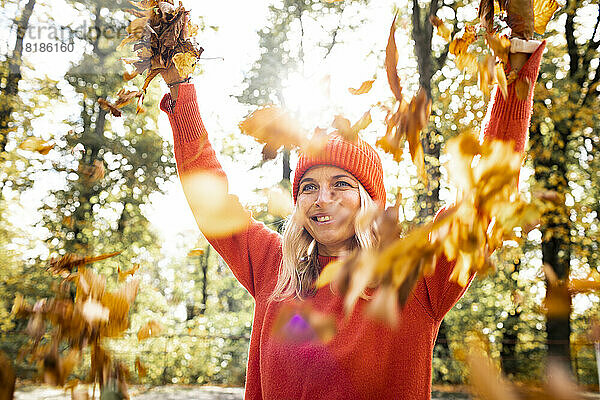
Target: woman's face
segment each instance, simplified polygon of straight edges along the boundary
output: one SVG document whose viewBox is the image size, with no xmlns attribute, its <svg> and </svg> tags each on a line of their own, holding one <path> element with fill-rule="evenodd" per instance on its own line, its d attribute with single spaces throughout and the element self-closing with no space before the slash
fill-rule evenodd
<svg viewBox="0 0 600 400">
<path fill-rule="evenodd" d="M 349 252 L 353 244 L 355 231 L 354 225 L 355 217 L 360 207 L 359 182 L 348 172 L 340 168 L 332 166 L 316 166 L 309 169 L 302 177 L 299 186 L 297 201 L 303 226 L 317 242 L 320 255 L 329 256 L 340 256 Z"/>
</svg>

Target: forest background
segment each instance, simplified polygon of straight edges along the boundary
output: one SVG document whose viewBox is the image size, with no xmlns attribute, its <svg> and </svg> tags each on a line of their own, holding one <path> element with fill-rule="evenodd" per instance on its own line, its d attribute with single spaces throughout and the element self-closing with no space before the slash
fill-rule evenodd
<svg viewBox="0 0 600 400">
<path fill-rule="evenodd" d="M 141 382 L 153 384 L 184 383 L 243 385 L 253 301 L 196 229 L 176 176 L 170 127 L 157 105 L 167 86 L 153 82 L 145 101 L 145 113 L 118 120 L 98 105 L 97 98 L 111 98 L 123 84 L 123 58 L 129 50 L 116 48 L 126 34 L 128 1 L 1 1 L 0 29 L 6 40 L 0 43 L 0 189 L 0 348 L 14 361 L 20 378 L 34 378 L 38 368 L 17 356 L 26 339 L 27 322 L 10 314 L 17 293 L 30 302 L 51 295 L 56 281 L 44 270 L 50 257 L 71 253 L 92 255 L 122 250 L 120 255 L 93 265 L 96 271 L 109 277 L 109 286 L 117 286 L 117 271 L 139 263 L 140 290 L 130 314 L 131 325 L 124 337 L 110 341 L 107 347 L 133 371 L 139 359 L 147 371 Z M 477 4 L 457 0 L 405 1 L 350 1 L 331 3 L 309 0 L 235 2 L 235 6 L 184 2 L 200 28 L 199 44 L 206 49 L 194 77 L 204 122 L 230 180 L 230 188 L 255 215 L 273 229 L 281 230 L 283 219 L 268 212 L 266 190 L 278 186 L 288 190 L 295 154 L 283 151 L 272 161 L 262 161 L 261 145 L 239 133 L 238 123 L 258 106 L 274 102 L 287 108 L 309 129 L 329 126 L 337 113 L 354 121 L 377 102 L 392 101 L 383 66 L 388 29 L 394 14 L 398 13 L 399 74 L 406 92 L 414 93 L 421 84 L 433 98 L 432 114 L 423 139 L 430 185 L 424 187 L 412 163 L 397 163 L 382 153 L 389 205 L 401 194 L 401 220 L 407 224 L 423 222 L 454 196 L 444 165 L 444 142 L 466 129 L 477 128 L 485 113 L 486 98 L 477 87 L 476 69 L 458 70 L 443 38 L 435 36 L 428 16 L 438 15 L 456 33 L 477 18 Z M 592 326 L 600 305 L 598 295 L 567 293 L 568 279 L 583 279 L 598 272 L 598 227 L 600 166 L 595 151 L 598 145 L 599 65 L 598 1 L 568 0 L 546 29 L 548 43 L 536 89 L 527 160 L 521 178 L 522 192 L 550 188 L 564 200 L 546 213 L 540 225 L 519 241 L 509 242 L 493 256 L 498 272 L 477 279 L 445 319 L 434 351 L 433 383 L 461 384 L 465 379 L 465 366 L 455 358 L 467 332 L 475 332 L 489 339 L 491 354 L 507 375 L 518 381 L 538 380 L 543 374 L 544 360 L 551 356 L 567 362 L 580 384 L 598 385 Z M 372 144 L 383 134 L 385 112 L 372 108 L 373 122 L 361 135 Z M 46 155 L 18 148 L 30 136 L 55 145 Z M 164 327 L 159 335 L 139 342 L 135 333 L 151 319 Z M 376 79 L 370 93 L 354 97 L 347 90 L 369 79 Z M 545 304 L 559 296 L 569 306 L 561 312 L 548 314 Z M 541 265 L 552 265 L 559 283 L 549 286 Z M 82 379 L 87 373 L 85 360 L 74 373 Z"/>
</svg>

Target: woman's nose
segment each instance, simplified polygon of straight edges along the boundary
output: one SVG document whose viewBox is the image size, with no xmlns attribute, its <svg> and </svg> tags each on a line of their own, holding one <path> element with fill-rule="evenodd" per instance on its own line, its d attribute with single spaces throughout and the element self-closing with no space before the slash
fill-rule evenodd
<svg viewBox="0 0 600 400">
<path fill-rule="evenodd" d="M 328 188 L 322 187 L 321 187 L 317 193 L 317 197 L 315 201 L 315 204 L 320 206 L 328 203 L 329 202 L 333 201 L 334 197 L 334 194 L 332 190 Z"/>
</svg>

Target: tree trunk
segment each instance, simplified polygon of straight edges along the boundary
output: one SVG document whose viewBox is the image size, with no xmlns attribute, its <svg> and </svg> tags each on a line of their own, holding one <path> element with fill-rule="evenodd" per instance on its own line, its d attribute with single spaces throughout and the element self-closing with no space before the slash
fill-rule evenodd
<svg viewBox="0 0 600 400">
<path fill-rule="evenodd" d="M 500 353 L 502 370 L 507 376 L 512 377 L 518 374 L 519 370 L 518 368 L 519 364 L 517 357 L 516 349 L 518 338 L 518 327 L 521 312 L 518 304 L 515 304 L 514 310 L 510 310 L 509 314 L 506 320 L 504 321 L 502 347 Z M 518 288 L 517 281 L 508 276 L 506 281 L 511 285 L 510 290 L 514 292 Z M 514 264 L 514 268 L 510 275 L 515 272 L 519 271 L 521 263 L 519 258 Z"/>
<path fill-rule="evenodd" d="M 15 44 L 12 55 L 8 60 L 8 73 L 5 86 L 0 88 L 0 92 L 4 98 L 18 95 L 18 84 L 22 77 L 21 73 L 23 46 L 23 41 L 29 25 L 29 20 L 33 12 L 37 0 L 29 0 L 22 12 L 16 23 L 17 27 L 17 32 Z M 12 105 L 12 101 L 4 101 L 3 105 L 0 109 L 0 153 L 4 151 L 7 143 L 7 135 L 9 131 L 9 124 L 12 119 L 11 115 L 14 109 Z"/>
</svg>

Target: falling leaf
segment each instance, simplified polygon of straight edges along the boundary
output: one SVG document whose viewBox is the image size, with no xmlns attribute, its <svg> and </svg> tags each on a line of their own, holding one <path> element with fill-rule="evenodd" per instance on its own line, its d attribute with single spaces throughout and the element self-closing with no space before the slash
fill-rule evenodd
<svg viewBox="0 0 600 400">
<path fill-rule="evenodd" d="M 478 84 L 480 89 L 484 94 L 485 98 L 489 98 L 489 86 L 495 82 L 496 78 L 495 57 L 489 55 L 484 58 L 484 60 L 478 63 Z"/>
<path fill-rule="evenodd" d="M 121 282 L 125 281 L 128 276 L 133 276 L 138 269 L 140 268 L 140 264 L 136 262 L 132 268 L 126 271 L 121 271 L 120 266 L 118 268 L 118 281 Z"/>
<path fill-rule="evenodd" d="M 354 95 L 359 95 L 368 93 L 371 89 L 374 82 L 374 80 L 370 80 L 363 82 L 358 89 L 350 88 L 348 89 L 351 94 Z"/>
<path fill-rule="evenodd" d="M 163 329 L 161 324 L 154 320 L 148 322 L 138 330 L 137 336 L 139 341 L 144 340 L 148 338 L 157 336 Z"/>
<path fill-rule="evenodd" d="M 267 206 L 268 212 L 272 215 L 278 217 L 285 218 L 291 214 L 293 210 L 294 206 L 293 200 L 289 191 L 284 189 L 280 187 L 276 187 L 267 191 L 267 197 L 268 201 Z"/>
<path fill-rule="evenodd" d="M 182 78 L 187 78 L 193 73 L 197 60 L 196 56 L 194 54 L 187 52 L 183 53 L 179 53 L 173 56 L 173 61 L 176 67 L 179 74 Z"/>
<path fill-rule="evenodd" d="M 146 376 L 147 374 L 147 369 L 142 363 L 139 357 L 137 357 L 135 361 L 135 368 L 137 372 L 138 376 L 140 379 Z"/>
<path fill-rule="evenodd" d="M 200 256 L 205 254 L 205 250 L 202 248 L 197 248 L 190 250 L 187 255 L 189 257 Z"/>
<path fill-rule="evenodd" d="M 508 92 L 507 85 L 508 87 L 506 75 L 505 74 L 503 65 L 501 63 L 497 63 L 495 66 L 495 72 L 496 80 L 498 84 L 498 87 L 502 94 L 505 99 L 507 98 Z"/>
<path fill-rule="evenodd" d="M 117 117 L 121 117 L 122 113 L 120 110 L 111 103 L 106 100 L 102 98 L 98 98 L 98 100 L 97 101 L 101 108 L 105 110 L 110 112 L 113 116 Z"/>
<path fill-rule="evenodd" d="M 242 206 L 237 197 L 227 193 L 227 183 L 225 178 L 206 172 L 200 172 L 192 174 L 183 174 L 181 180 L 191 209 L 198 225 L 200 229 L 206 237 L 220 237 L 229 236 L 244 230 L 250 225 L 250 218 L 249 214 Z"/>
<path fill-rule="evenodd" d="M 88 165 L 80 163 L 78 167 L 78 172 L 80 177 L 87 183 L 92 183 L 96 182 L 104 177 L 105 173 L 105 169 L 104 164 L 102 160 L 94 160 L 93 165 Z"/>
<path fill-rule="evenodd" d="M 465 27 L 465 28 L 460 37 L 455 37 L 450 43 L 449 48 L 449 52 L 457 57 L 461 54 L 466 53 L 469 46 L 472 43 L 476 40 L 476 32 L 474 26 L 469 25 Z"/>
<path fill-rule="evenodd" d="M 503 35 L 499 35 L 494 33 L 492 34 L 487 33 L 485 37 L 487 45 L 489 46 L 495 56 L 499 58 L 504 64 L 508 64 L 509 60 L 509 52 L 511 44 L 510 40 L 507 36 Z"/>
<path fill-rule="evenodd" d="M 325 266 L 322 270 L 316 283 L 317 288 L 320 288 L 330 283 L 335 280 L 343 266 L 343 262 L 340 260 L 336 260 L 338 261 L 331 262 Z"/>
<path fill-rule="evenodd" d="M 454 61 L 457 68 L 461 70 L 466 70 L 472 73 L 477 72 L 477 58 L 475 54 L 467 52 L 459 54 Z"/>
<path fill-rule="evenodd" d="M 371 114 L 369 109 L 369 111 L 365 112 L 361 118 L 351 127 L 351 130 L 357 134 L 361 131 L 367 128 L 372 122 Z"/>
<path fill-rule="evenodd" d="M 390 285 L 384 285 L 378 289 L 373 298 L 369 303 L 367 310 L 368 315 L 372 318 L 383 322 L 392 327 L 396 327 L 399 321 L 400 311 L 397 291 Z"/>
<path fill-rule="evenodd" d="M 16 379 L 16 375 L 14 369 L 10 360 L 3 351 L 0 350 L 0 400 L 9 400 L 13 399 L 15 387 Z"/>
<path fill-rule="evenodd" d="M 527 76 L 523 76 L 516 80 L 515 87 L 515 91 L 516 95 L 519 100 L 527 100 L 528 97 L 530 92 L 531 86 L 531 80 Z"/>
<path fill-rule="evenodd" d="M 51 149 L 56 145 L 54 144 L 49 144 L 45 141 L 39 138 L 31 136 L 26 139 L 21 143 L 19 144 L 18 148 L 23 150 L 37 152 L 43 155 L 47 155 Z"/>
<path fill-rule="evenodd" d="M 294 119 L 285 111 L 275 106 L 270 106 L 256 110 L 252 114 L 239 124 L 240 129 L 243 133 L 253 137 L 262 143 L 266 143 L 268 148 L 271 152 L 275 152 L 282 146 L 287 148 L 298 147 L 302 147 L 306 142 L 306 135 L 299 122 Z"/>
<path fill-rule="evenodd" d="M 110 253 L 94 257 L 83 257 L 70 253 L 67 254 L 59 258 L 53 257 L 49 260 L 47 270 L 53 274 L 60 275 L 66 272 L 67 274 L 71 273 L 74 268 L 83 266 L 91 263 L 109 258 L 117 255 L 121 253 L 121 251 Z"/>
<path fill-rule="evenodd" d="M 545 33 L 546 27 L 548 23 L 556 11 L 559 7 L 558 3 L 554 0 L 533 0 L 534 26 L 534 31 L 541 35 Z"/>
<path fill-rule="evenodd" d="M 450 41 L 452 32 L 451 31 L 444 23 L 440 18 L 434 15 L 430 15 L 430 21 L 435 28 L 436 26 L 437 34 L 449 42 Z"/>
<path fill-rule="evenodd" d="M 102 306 L 102 304 L 89 298 L 85 303 L 84 301 L 83 305 L 82 314 L 85 320 L 91 325 L 97 322 L 104 322 L 108 321 L 109 317 L 109 309 Z"/>
<path fill-rule="evenodd" d="M 395 97 L 398 101 L 402 101 L 402 90 L 399 77 L 397 73 L 398 53 L 395 40 L 396 20 L 397 16 L 394 16 L 390 29 L 388 41 L 386 48 L 385 66 L 389 85 Z"/>
</svg>

